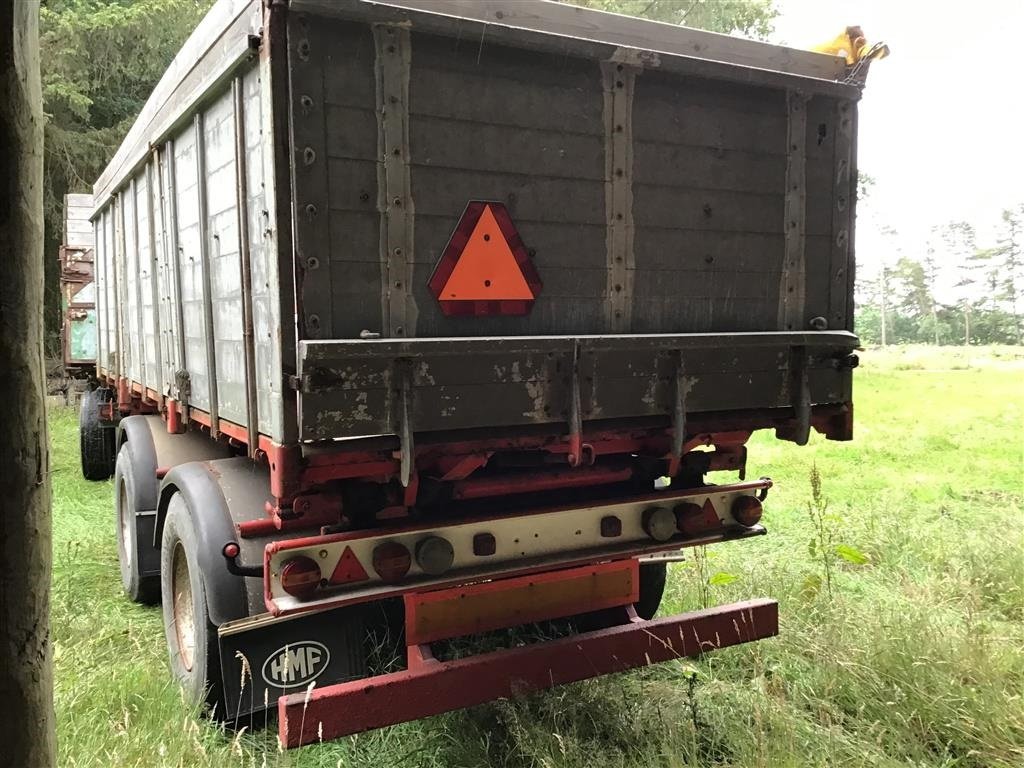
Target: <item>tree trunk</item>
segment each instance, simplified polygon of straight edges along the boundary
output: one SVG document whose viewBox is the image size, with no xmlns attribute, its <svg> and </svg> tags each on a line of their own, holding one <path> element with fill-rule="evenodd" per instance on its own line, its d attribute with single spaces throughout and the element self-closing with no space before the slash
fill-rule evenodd
<svg viewBox="0 0 1024 768">
<path fill-rule="evenodd" d="M 52 657 L 49 639 L 49 599 L 51 556 L 50 490 L 44 389 L 43 324 L 42 114 L 38 40 L 39 0 L 0 0 L 0 261 L 5 271 L 0 283 L 0 510 L 0 707 L 5 714 L 0 742 L 0 768 L 43 768 L 54 764 L 55 743 L 52 692 Z"/>
</svg>

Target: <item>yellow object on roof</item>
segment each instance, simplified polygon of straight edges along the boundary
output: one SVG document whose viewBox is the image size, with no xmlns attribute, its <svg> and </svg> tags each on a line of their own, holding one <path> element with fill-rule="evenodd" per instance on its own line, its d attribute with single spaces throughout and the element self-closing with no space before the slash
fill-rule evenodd
<svg viewBox="0 0 1024 768">
<path fill-rule="evenodd" d="M 824 44 L 816 46 L 812 50 L 824 53 L 845 57 L 847 64 L 851 66 L 861 61 L 879 59 L 889 56 L 889 47 L 883 43 L 869 44 L 860 26 L 850 26 L 832 40 Z"/>
</svg>

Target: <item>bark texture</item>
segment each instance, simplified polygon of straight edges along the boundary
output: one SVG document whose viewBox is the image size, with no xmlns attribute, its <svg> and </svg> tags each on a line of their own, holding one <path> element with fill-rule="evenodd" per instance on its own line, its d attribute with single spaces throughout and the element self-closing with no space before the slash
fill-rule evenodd
<svg viewBox="0 0 1024 768">
<path fill-rule="evenodd" d="M 49 600 L 51 557 L 50 489 L 44 388 L 43 345 L 43 287 L 42 150 L 43 133 L 38 42 L 39 0 L 0 0 L 0 270 L 0 536 L 0 710 L 4 713 L 0 752 L 0 767 L 36 768 L 53 766 L 55 747 L 53 703 L 52 656 L 49 638 Z"/>
</svg>

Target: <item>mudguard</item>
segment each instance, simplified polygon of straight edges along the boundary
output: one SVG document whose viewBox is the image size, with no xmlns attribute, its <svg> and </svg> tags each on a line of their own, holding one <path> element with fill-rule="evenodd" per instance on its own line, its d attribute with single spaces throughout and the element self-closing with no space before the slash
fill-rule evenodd
<svg viewBox="0 0 1024 768">
<path fill-rule="evenodd" d="M 245 580 L 228 572 L 222 552 L 223 545 L 237 538 L 229 509 L 213 466 L 217 464 L 232 464 L 233 459 L 219 462 L 193 462 L 180 465 L 170 470 L 162 482 L 154 534 L 156 542 L 160 539 L 169 501 L 175 492 L 182 494 L 193 522 L 199 544 L 198 561 L 205 589 L 210 619 L 217 626 L 250 615 Z M 249 464 L 248 459 L 238 459 Z"/>
</svg>

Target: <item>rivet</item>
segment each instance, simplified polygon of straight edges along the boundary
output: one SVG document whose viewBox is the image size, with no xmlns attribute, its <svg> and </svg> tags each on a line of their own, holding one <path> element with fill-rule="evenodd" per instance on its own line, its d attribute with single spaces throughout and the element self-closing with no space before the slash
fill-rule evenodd
<svg viewBox="0 0 1024 768">
<path fill-rule="evenodd" d="M 309 270 L 316 270 L 319 266 L 319 259 L 314 256 L 310 256 L 306 261 L 306 265 Z"/>
</svg>

